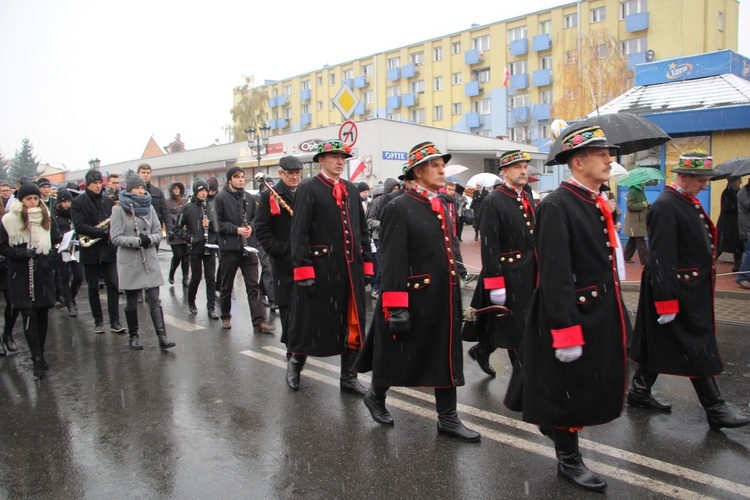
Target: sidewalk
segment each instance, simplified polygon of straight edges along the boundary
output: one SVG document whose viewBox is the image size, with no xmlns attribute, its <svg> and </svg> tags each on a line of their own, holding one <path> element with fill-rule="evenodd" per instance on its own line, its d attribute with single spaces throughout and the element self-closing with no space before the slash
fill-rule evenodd
<svg viewBox="0 0 750 500">
<path fill-rule="evenodd" d="M 735 275 L 717 277 L 715 295 L 715 310 L 717 323 L 723 323 L 750 326 L 750 290 L 744 290 L 737 287 L 734 281 Z M 623 296 L 626 306 L 631 312 L 636 313 L 642 271 L 642 267 L 638 262 L 636 254 L 634 264 L 626 264 L 626 279 L 622 281 Z M 480 241 L 475 242 L 473 228 L 465 226 L 463 234 L 463 243 L 461 243 L 461 250 L 468 272 L 478 274 L 481 267 Z M 719 261 L 717 265 L 717 274 L 732 273 L 732 264 Z"/>
</svg>

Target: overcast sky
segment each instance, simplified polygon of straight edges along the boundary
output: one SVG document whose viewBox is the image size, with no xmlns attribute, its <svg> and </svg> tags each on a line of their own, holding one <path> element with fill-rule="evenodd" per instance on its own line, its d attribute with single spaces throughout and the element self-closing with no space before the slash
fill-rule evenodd
<svg viewBox="0 0 750 500">
<path fill-rule="evenodd" d="M 103 165 L 139 158 L 152 134 L 160 146 L 169 144 L 178 132 L 189 150 L 228 140 L 222 127 L 231 122 L 232 88 L 242 83 L 242 75 L 254 75 L 260 84 L 265 79 L 282 79 L 393 48 L 467 29 L 474 23 L 485 24 L 572 2 L 559 0 L 436 2 L 431 3 L 390 0 L 367 2 L 330 0 L 271 2 L 232 1 L 188 2 L 173 0 L 132 0 L 126 3 L 97 0 L 0 0 L 0 151 L 7 160 L 12 158 L 26 136 L 32 141 L 37 158 L 44 163 L 63 164 L 70 169 L 88 168 L 88 159 L 99 157 Z M 750 0 L 740 0 L 740 26 L 750 27 Z M 750 30 L 740 30 L 739 52 L 750 57 Z"/>
</svg>

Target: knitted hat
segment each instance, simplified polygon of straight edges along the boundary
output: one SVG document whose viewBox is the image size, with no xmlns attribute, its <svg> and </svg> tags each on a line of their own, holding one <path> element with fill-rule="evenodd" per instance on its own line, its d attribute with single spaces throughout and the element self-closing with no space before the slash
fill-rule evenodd
<svg viewBox="0 0 750 500">
<path fill-rule="evenodd" d="M 368 184 L 364 182 L 361 182 L 357 184 L 357 187 L 360 193 L 365 191 L 369 191 L 370 188 Z"/>
<path fill-rule="evenodd" d="M 85 183 L 87 186 L 92 183 L 99 181 L 103 181 L 103 178 L 101 172 L 95 169 L 91 169 L 86 172 L 85 177 Z"/>
<path fill-rule="evenodd" d="M 712 169 L 712 158 L 707 151 L 700 149 L 696 149 L 681 154 L 678 167 L 672 169 L 673 173 L 692 175 L 696 175 L 715 176 L 719 174 L 716 170 Z"/>
<path fill-rule="evenodd" d="M 443 154 L 435 147 L 434 143 L 427 141 L 414 146 L 409 153 L 407 163 L 402 167 L 404 179 L 409 180 L 413 179 L 413 168 L 435 158 L 442 157 L 445 163 L 449 162 L 452 156 L 451 154 Z M 402 179 L 400 175 L 398 179 Z"/>
<path fill-rule="evenodd" d="M 529 154 L 525 152 L 518 150 L 513 150 L 505 153 L 501 156 L 499 161 L 500 169 L 514 164 L 523 161 L 528 162 L 531 158 Z"/>
<path fill-rule="evenodd" d="M 34 195 L 41 196 L 40 188 L 34 183 L 25 183 L 19 187 L 16 195 L 16 199 L 21 200 L 30 195 Z"/>
<path fill-rule="evenodd" d="M 58 191 L 57 199 L 59 204 L 60 203 L 64 201 L 72 201 L 72 194 L 66 189 L 62 189 Z"/>
<path fill-rule="evenodd" d="M 287 171 L 292 170 L 300 170 L 304 167 L 302 163 L 296 156 L 287 156 L 280 158 L 279 163 L 280 168 Z"/>
<path fill-rule="evenodd" d="M 138 186 L 143 186 L 145 189 L 146 185 L 144 180 L 139 175 L 134 173 L 131 173 L 126 176 L 125 185 L 125 189 L 128 193 L 134 188 Z"/>
<path fill-rule="evenodd" d="M 42 177 L 37 180 L 37 186 L 40 188 L 46 186 L 51 186 L 51 183 L 48 178 Z"/>
<path fill-rule="evenodd" d="M 241 168 L 236 166 L 232 166 L 227 170 L 226 175 L 226 180 L 229 181 L 232 177 L 232 176 L 238 172 L 243 172 L 244 174 L 244 170 Z"/>
<path fill-rule="evenodd" d="M 209 190 L 218 191 L 218 181 L 216 177 L 212 176 L 207 179 L 208 188 Z"/>
<path fill-rule="evenodd" d="M 196 178 L 194 181 L 192 188 L 193 190 L 193 194 L 197 194 L 200 190 L 204 190 L 208 191 L 209 190 L 209 186 L 208 182 L 200 178 Z"/>
<path fill-rule="evenodd" d="M 318 162 L 319 157 L 325 154 L 334 153 L 343 154 L 347 158 L 352 157 L 351 150 L 352 150 L 351 146 L 338 139 L 331 139 L 320 143 L 318 146 L 318 151 L 313 158 L 313 162 Z"/>
<path fill-rule="evenodd" d="M 618 149 L 619 147 L 609 143 L 602 129 L 598 126 L 586 126 L 575 128 L 572 130 L 566 130 L 561 142 L 562 146 L 562 151 L 555 156 L 555 162 L 558 164 L 565 164 L 573 153 L 584 148 L 601 148 Z"/>
</svg>

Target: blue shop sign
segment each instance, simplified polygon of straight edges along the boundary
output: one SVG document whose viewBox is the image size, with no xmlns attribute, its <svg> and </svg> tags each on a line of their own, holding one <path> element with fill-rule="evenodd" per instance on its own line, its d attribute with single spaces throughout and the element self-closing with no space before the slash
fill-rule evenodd
<svg viewBox="0 0 750 500">
<path fill-rule="evenodd" d="M 383 151 L 382 154 L 382 159 L 384 160 L 407 161 L 407 152 Z"/>
</svg>

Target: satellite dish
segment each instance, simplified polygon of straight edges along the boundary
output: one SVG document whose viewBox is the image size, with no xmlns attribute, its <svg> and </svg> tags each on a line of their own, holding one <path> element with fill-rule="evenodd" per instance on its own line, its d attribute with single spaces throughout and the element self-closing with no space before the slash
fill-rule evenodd
<svg viewBox="0 0 750 500">
<path fill-rule="evenodd" d="M 655 54 L 654 50 L 648 49 L 645 54 L 646 58 L 647 61 L 651 61 L 654 59 L 655 55 Z"/>
</svg>

